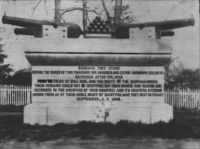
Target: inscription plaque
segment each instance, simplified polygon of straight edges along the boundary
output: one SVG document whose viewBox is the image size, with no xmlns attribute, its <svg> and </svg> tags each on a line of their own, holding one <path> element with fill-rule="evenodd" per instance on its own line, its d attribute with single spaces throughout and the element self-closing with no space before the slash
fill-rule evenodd
<svg viewBox="0 0 200 149">
<path fill-rule="evenodd" d="M 52 102 L 60 99 L 70 101 L 86 102 L 93 101 L 103 101 L 107 100 L 116 101 L 122 101 L 131 102 L 135 100 L 151 100 L 151 99 L 159 101 L 163 96 L 164 88 L 164 69 L 161 67 L 147 67 L 107 66 L 53 66 L 44 66 L 46 67 L 38 66 L 34 66 L 32 69 L 33 78 L 32 79 L 33 102 L 41 101 L 47 100 Z M 159 102 L 163 102 L 162 100 Z"/>
</svg>

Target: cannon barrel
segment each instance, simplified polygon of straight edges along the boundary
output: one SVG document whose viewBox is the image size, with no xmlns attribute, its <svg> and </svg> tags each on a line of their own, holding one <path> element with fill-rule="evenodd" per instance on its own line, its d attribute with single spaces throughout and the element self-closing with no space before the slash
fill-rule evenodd
<svg viewBox="0 0 200 149">
<path fill-rule="evenodd" d="M 160 31 L 160 35 L 161 37 L 166 36 L 174 36 L 175 33 L 172 31 Z"/>
<path fill-rule="evenodd" d="M 41 20 L 43 21 L 38 20 L 28 19 L 24 18 L 14 17 L 4 15 L 2 18 L 2 23 L 4 24 L 8 24 L 17 26 L 26 27 L 39 27 L 43 25 L 55 25 L 55 23 L 54 22 L 46 21 Z"/>
<path fill-rule="evenodd" d="M 42 37 L 42 29 L 40 28 L 16 28 L 15 30 L 14 28 L 14 33 L 17 35 L 28 35 L 38 37 Z"/>
<path fill-rule="evenodd" d="M 166 21 L 150 22 L 143 23 L 127 24 L 121 24 L 117 26 L 117 28 L 120 27 L 138 28 L 137 27 L 139 28 L 150 27 L 155 27 L 161 30 L 167 30 L 172 29 L 185 27 L 189 26 L 193 26 L 195 21 L 194 20 L 193 18 L 190 18 L 188 19 L 171 20 Z"/>
<path fill-rule="evenodd" d="M 41 37 L 43 36 L 42 34 L 43 30 L 42 32 L 43 25 L 47 25 L 54 26 L 56 28 L 58 26 L 64 26 L 68 27 L 68 38 L 78 38 L 82 33 L 82 31 L 79 25 L 72 23 L 59 23 L 43 20 L 36 20 L 24 18 L 14 17 L 4 15 L 2 18 L 2 23 L 16 26 L 23 27 L 21 28 L 16 28 L 14 31 L 16 35 L 29 35 L 37 37 Z"/>
<path fill-rule="evenodd" d="M 113 37 L 116 38 L 129 38 L 129 29 L 132 28 L 138 28 L 142 29 L 146 27 L 155 27 L 157 33 L 157 38 L 159 38 L 163 36 L 173 36 L 174 34 L 172 30 L 178 28 L 186 27 L 189 26 L 193 26 L 195 22 L 193 18 L 189 18 L 189 19 L 170 20 L 166 21 L 152 22 L 141 23 L 129 24 L 120 24 L 116 26 L 115 25 L 115 30 L 112 34 Z"/>
<path fill-rule="evenodd" d="M 47 25 L 55 25 L 51 22 L 47 21 L 42 21 L 30 19 L 14 17 L 4 15 L 2 18 L 2 23 L 21 27 L 23 28 L 16 28 L 14 31 L 16 35 L 29 35 L 37 37 L 42 37 L 42 25 L 46 24 Z"/>
<path fill-rule="evenodd" d="M 16 28 L 14 31 L 16 35 L 33 35 L 34 36 L 35 35 L 33 31 L 29 29 L 23 28 Z"/>
</svg>

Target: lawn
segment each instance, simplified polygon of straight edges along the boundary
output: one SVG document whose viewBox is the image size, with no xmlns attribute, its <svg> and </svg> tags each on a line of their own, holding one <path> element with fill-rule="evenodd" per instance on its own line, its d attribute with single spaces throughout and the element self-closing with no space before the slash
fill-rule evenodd
<svg viewBox="0 0 200 149">
<path fill-rule="evenodd" d="M 196 110 L 183 110 L 185 109 L 180 110 L 174 109 L 174 120 L 168 123 L 164 123 L 160 122 L 155 124 L 149 125 L 138 123 L 134 123 L 126 121 L 121 121 L 116 124 L 107 123 L 103 123 L 81 122 L 75 125 L 65 124 L 58 124 L 54 126 L 41 126 L 37 125 L 33 126 L 23 124 L 23 107 L 0 107 L 0 140 L 17 139 L 15 140 L 22 141 L 29 140 L 44 141 L 58 139 L 63 137 L 68 138 L 94 139 L 95 137 L 104 135 L 110 138 L 125 138 L 129 137 L 140 138 L 146 137 L 157 138 L 184 139 L 182 138 L 200 138 L 200 111 Z"/>
</svg>

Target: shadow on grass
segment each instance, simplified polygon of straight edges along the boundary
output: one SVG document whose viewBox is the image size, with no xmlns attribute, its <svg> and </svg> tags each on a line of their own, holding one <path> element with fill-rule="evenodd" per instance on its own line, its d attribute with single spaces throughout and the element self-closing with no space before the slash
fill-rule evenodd
<svg viewBox="0 0 200 149">
<path fill-rule="evenodd" d="M 200 134 L 195 133 L 191 127 L 179 123 L 174 120 L 167 124 L 161 122 L 154 124 L 148 125 L 140 123 L 133 123 L 126 121 L 121 121 L 116 124 L 106 123 L 81 122 L 77 124 L 72 125 L 66 124 L 58 124 L 54 126 L 41 126 L 37 125 L 33 126 L 16 123 L 8 123 L 0 128 L 0 135 L 1 133 L 0 139 L 17 139 L 18 141 L 31 140 L 35 140 L 42 141 L 51 140 L 63 137 L 71 137 L 69 138 L 78 137 L 81 139 L 93 139 L 97 136 L 104 135 L 108 137 L 115 138 L 138 137 L 148 137 L 171 138 L 179 139 L 184 138 L 196 138 L 200 137 Z"/>
<path fill-rule="evenodd" d="M 171 138 L 175 139 L 190 138 L 200 138 L 200 128 L 199 130 L 200 122 L 200 112 L 188 111 L 175 111 L 175 119 L 167 123 L 160 122 L 155 124 L 151 124 L 149 125 L 140 123 L 136 123 L 125 121 L 121 121 L 116 124 L 106 123 L 81 122 L 77 124 L 71 125 L 73 124 L 59 124 L 52 126 L 44 126 L 36 125 L 32 126 L 23 124 L 23 116 L 5 116 L 0 118 L 0 140 L 5 139 L 16 139 L 19 141 L 32 140 L 39 141 L 43 141 L 52 140 L 64 137 L 67 138 L 73 138 L 77 137 L 81 139 L 94 139 L 98 136 L 104 135 L 111 138 L 118 138 L 135 137 L 139 138 L 144 137 L 148 137 Z"/>
</svg>

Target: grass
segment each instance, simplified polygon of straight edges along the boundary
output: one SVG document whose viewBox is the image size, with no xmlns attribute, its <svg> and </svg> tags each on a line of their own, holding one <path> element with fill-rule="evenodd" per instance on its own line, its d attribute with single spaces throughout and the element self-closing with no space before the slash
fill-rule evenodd
<svg viewBox="0 0 200 149">
<path fill-rule="evenodd" d="M 140 123 L 134 123 L 126 121 L 121 121 L 116 124 L 107 123 L 103 123 L 81 122 L 75 125 L 63 124 L 58 124 L 54 126 L 41 126 L 37 125 L 33 126 L 23 124 L 23 115 L 13 115 L 5 116 L 1 115 L 0 122 L 0 140 L 9 139 L 17 139 L 18 141 L 33 140 L 44 141 L 48 140 L 52 140 L 63 137 L 67 137 L 71 138 L 76 137 L 83 139 L 95 139 L 95 137 L 103 135 L 113 138 L 140 137 L 148 137 L 171 138 L 175 139 L 190 138 L 200 138 L 200 111 L 196 110 L 192 111 L 193 110 L 174 110 L 174 115 L 175 119 L 168 123 L 159 122 L 159 123 L 148 125 Z M 14 112 L 23 113 L 23 107 L 18 107 L 20 108 L 15 108 Z M 0 108 L 1 113 L 9 111 L 3 111 L 1 107 Z M 9 110 L 12 107 L 8 107 Z M 4 106 L 4 110 L 6 109 Z"/>
</svg>

